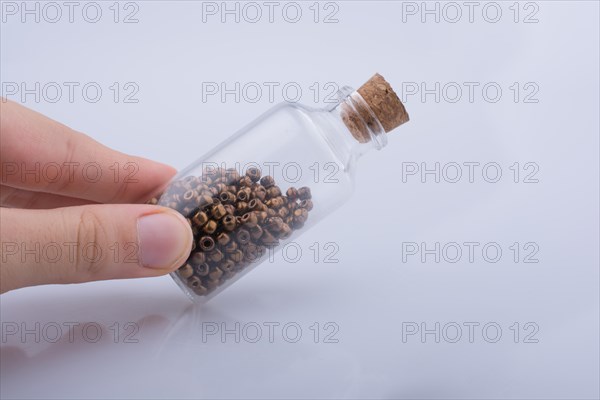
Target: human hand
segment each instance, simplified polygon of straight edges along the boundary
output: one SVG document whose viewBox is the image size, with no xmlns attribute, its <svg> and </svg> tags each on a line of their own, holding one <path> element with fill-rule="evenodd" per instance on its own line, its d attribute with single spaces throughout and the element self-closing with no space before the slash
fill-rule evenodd
<svg viewBox="0 0 600 400">
<path fill-rule="evenodd" d="M 189 225 L 183 216 L 171 209 L 152 205 L 132 204 L 146 201 L 159 191 L 174 174 L 175 170 L 169 166 L 109 149 L 83 134 L 13 102 L 0 98 L 0 293 L 23 287 L 44 284 L 78 283 L 99 280 L 158 276 L 171 272 L 183 263 L 191 250 L 193 236 Z"/>
</svg>

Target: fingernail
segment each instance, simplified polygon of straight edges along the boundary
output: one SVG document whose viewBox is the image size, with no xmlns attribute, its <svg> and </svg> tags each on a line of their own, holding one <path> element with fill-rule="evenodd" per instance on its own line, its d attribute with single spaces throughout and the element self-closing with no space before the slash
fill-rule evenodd
<svg viewBox="0 0 600 400">
<path fill-rule="evenodd" d="M 182 263 L 185 257 L 190 250 L 192 235 L 191 230 L 184 218 L 170 212 L 162 212 L 143 216 L 138 219 L 137 227 L 141 262 L 145 267 L 154 268 L 166 269 L 175 267 L 176 263 Z"/>
</svg>

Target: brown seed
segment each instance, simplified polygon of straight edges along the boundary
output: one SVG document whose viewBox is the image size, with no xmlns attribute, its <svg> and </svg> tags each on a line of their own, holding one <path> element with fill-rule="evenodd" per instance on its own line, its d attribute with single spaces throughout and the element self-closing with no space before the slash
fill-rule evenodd
<svg viewBox="0 0 600 400">
<path fill-rule="evenodd" d="M 217 222 L 213 220 L 210 220 L 205 224 L 203 228 L 202 228 L 205 233 L 210 234 L 214 233 L 216 231 L 217 227 Z"/>
<path fill-rule="evenodd" d="M 255 211 L 259 211 L 261 210 L 263 205 L 262 201 L 256 198 L 252 198 L 248 203 L 248 209 Z"/>
<path fill-rule="evenodd" d="M 243 260 L 244 256 L 244 252 L 238 249 L 231 253 L 230 258 L 234 263 L 239 263 Z"/>
<path fill-rule="evenodd" d="M 251 237 L 247 229 L 240 229 L 237 231 L 236 238 L 237 242 L 242 245 L 247 243 L 250 241 Z"/>
<path fill-rule="evenodd" d="M 302 187 L 298 189 L 298 196 L 300 199 L 301 200 L 306 200 L 311 199 L 311 193 L 310 188 L 306 187 Z"/>
<path fill-rule="evenodd" d="M 267 199 L 266 205 L 269 207 L 277 209 L 281 207 L 285 204 L 285 202 L 284 198 L 280 196 L 281 197 L 275 197 L 268 200 Z"/>
<path fill-rule="evenodd" d="M 246 187 L 247 188 L 242 189 L 237 192 L 237 198 L 239 201 L 246 202 L 250 200 L 251 190 L 250 188 Z"/>
<path fill-rule="evenodd" d="M 206 213 L 201 211 L 199 211 L 193 216 L 192 221 L 198 226 L 202 226 L 208 221 L 208 217 Z"/>
<path fill-rule="evenodd" d="M 190 256 L 190 261 L 193 266 L 197 266 L 204 263 L 206 260 L 206 258 L 205 253 L 199 251 L 192 254 L 191 258 Z"/>
<path fill-rule="evenodd" d="M 148 204 L 154 205 L 158 204 L 158 199 L 155 197 L 154 197 L 148 201 Z"/>
<path fill-rule="evenodd" d="M 184 193 L 183 198 L 186 202 L 188 202 L 194 199 L 197 195 L 197 193 L 193 190 L 188 190 Z"/>
<path fill-rule="evenodd" d="M 251 228 L 257 225 L 257 217 L 255 213 L 256 212 L 249 212 L 243 215 L 241 220 L 243 224 L 247 227 Z"/>
<path fill-rule="evenodd" d="M 227 280 L 231 278 L 237 274 L 232 270 L 229 271 L 224 271 L 224 273 L 222 277 L 221 276 L 221 280 Z"/>
<path fill-rule="evenodd" d="M 231 204 L 228 204 L 224 205 L 226 211 L 228 215 L 234 215 L 235 213 L 235 207 Z"/>
<path fill-rule="evenodd" d="M 261 237 L 263 233 L 263 230 L 258 224 L 250 229 L 250 234 L 252 238 L 252 239 L 256 240 L 260 238 Z"/>
<path fill-rule="evenodd" d="M 261 185 L 255 188 L 252 194 L 254 197 L 262 201 L 263 201 L 266 199 L 266 195 L 267 193 L 266 188 Z"/>
<path fill-rule="evenodd" d="M 205 287 L 201 285 L 199 285 L 193 288 L 194 293 L 200 296 L 203 296 L 207 294 L 208 293 L 208 289 Z"/>
<path fill-rule="evenodd" d="M 207 276 L 210 270 L 210 266 L 206 262 L 195 267 L 194 270 L 197 275 L 202 277 Z"/>
<path fill-rule="evenodd" d="M 263 177 L 260 180 L 261 185 L 268 189 L 274 185 L 274 178 L 268 175 Z"/>
<path fill-rule="evenodd" d="M 209 253 L 208 256 L 209 260 L 213 262 L 217 263 L 223 260 L 224 256 L 222 252 L 220 250 L 216 249 L 215 249 Z"/>
<path fill-rule="evenodd" d="M 226 273 L 231 271 L 235 265 L 235 264 L 233 261 L 229 260 L 224 260 L 219 266 L 219 267 L 222 271 Z"/>
<path fill-rule="evenodd" d="M 187 185 L 192 186 L 196 185 L 198 181 L 198 179 L 197 177 L 192 175 L 189 175 L 182 179 L 182 183 Z"/>
<path fill-rule="evenodd" d="M 217 241 L 219 245 L 224 246 L 228 243 L 230 242 L 230 238 L 229 234 L 225 233 L 226 232 L 221 232 L 217 237 Z"/>
<path fill-rule="evenodd" d="M 214 270 L 209 273 L 209 275 L 208 275 L 211 280 L 216 280 L 220 278 L 222 276 L 223 272 L 223 271 L 218 268 L 215 268 Z"/>
<path fill-rule="evenodd" d="M 306 209 L 307 211 L 311 211 L 313 208 L 313 204 L 312 200 L 308 199 L 307 200 L 303 200 L 299 203 L 299 207 Z"/>
<path fill-rule="evenodd" d="M 182 278 L 186 279 L 192 276 L 194 272 L 194 270 L 192 266 L 188 263 L 186 263 L 186 264 L 179 268 L 178 270 L 179 274 Z"/>
<path fill-rule="evenodd" d="M 262 235 L 261 238 L 261 244 L 262 242 L 265 246 L 272 247 L 278 245 L 278 241 L 270 232 L 265 230 Z"/>
<path fill-rule="evenodd" d="M 266 220 L 265 223 L 266 228 L 270 231 L 274 231 L 277 232 L 281 230 L 283 223 L 283 221 L 281 217 L 271 217 Z"/>
<path fill-rule="evenodd" d="M 212 184 L 213 184 L 213 178 L 209 177 L 211 176 L 204 175 L 200 178 L 200 182 L 206 187 L 207 187 Z"/>
<path fill-rule="evenodd" d="M 198 245 L 203 251 L 208 252 L 215 248 L 215 243 L 214 239 L 210 236 L 204 236 L 199 239 L 198 244 Z"/>
<path fill-rule="evenodd" d="M 198 201 L 198 206 L 201 208 L 203 208 L 212 204 L 213 204 L 213 200 L 212 195 L 208 194 L 203 194 L 199 196 Z"/>
<path fill-rule="evenodd" d="M 205 285 L 207 288 L 209 292 L 214 290 L 215 289 L 219 286 L 219 281 L 217 280 L 210 280 L 206 281 Z"/>
<path fill-rule="evenodd" d="M 228 231 L 233 231 L 235 228 L 237 224 L 236 217 L 232 215 L 227 215 L 223 218 L 222 222 L 224 229 Z"/>
<path fill-rule="evenodd" d="M 238 244 L 234 241 L 230 241 L 224 248 L 224 249 L 226 253 L 231 253 L 235 252 L 238 248 Z"/>
<path fill-rule="evenodd" d="M 280 188 L 277 186 L 273 186 L 267 189 L 267 198 L 273 198 L 281 196 L 282 193 L 281 192 Z"/>
<path fill-rule="evenodd" d="M 256 212 L 258 222 L 261 223 L 268 217 L 268 213 L 265 211 L 258 211 L 260 212 Z"/>
<path fill-rule="evenodd" d="M 225 177 L 227 182 L 233 182 L 239 180 L 240 176 L 238 172 L 235 168 L 228 168 L 225 173 Z"/>
<path fill-rule="evenodd" d="M 211 212 L 211 216 L 216 219 L 218 220 L 225 216 L 227 213 L 223 205 L 222 204 L 218 204 L 218 205 L 212 207 Z"/>
<path fill-rule="evenodd" d="M 238 201 L 236 205 L 236 209 L 238 212 L 243 213 L 247 210 L 249 204 L 243 201 Z"/>
<path fill-rule="evenodd" d="M 246 174 L 252 181 L 252 182 L 256 182 L 260 179 L 261 175 L 261 172 L 259 168 L 255 167 L 251 167 L 247 169 Z"/>
<path fill-rule="evenodd" d="M 228 205 L 232 203 L 236 200 L 236 196 L 232 193 L 228 191 L 222 191 L 219 196 L 219 198 L 223 204 L 228 204 Z"/>
<path fill-rule="evenodd" d="M 279 234 L 279 238 L 283 240 L 287 239 L 291 236 L 292 232 L 292 230 L 288 224 L 284 223 L 282 226 L 282 228 Z"/>
<path fill-rule="evenodd" d="M 197 276 L 193 276 L 187 279 L 188 286 L 192 287 L 193 288 L 200 286 L 202 282 Z"/>
<path fill-rule="evenodd" d="M 295 210 L 298 206 L 297 200 L 293 200 L 293 201 L 288 200 L 287 205 L 286 203 L 286 208 L 291 212 Z"/>
<path fill-rule="evenodd" d="M 286 207 L 282 207 L 278 209 L 278 215 L 283 219 L 284 219 L 288 216 L 290 212 L 288 208 Z"/>
<path fill-rule="evenodd" d="M 294 187 L 290 187 L 286 192 L 286 196 L 292 200 L 295 200 L 298 196 L 298 189 L 297 189 Z"/>
<path fill-rule="evenodd" d="M 260 248 L 254 244 L 250 243 L 245 246 L 243 250 L 244 254 L 244 260 L 251 262 L 254 262 L 258 260 L 263 254 Z"/>
<path fill-rule="evenodd" d="M 251 186 L 253 182 L 252 181 L 248 176 L 243 176 L 245 177 L 240 178 L 239 183 L 238 181 L 239 186 L 244 187 L 249 187 Z"/>
<path fill-rule="evenodd" d="M 305 223 L 308 217 L 308 212 L 306 209 L 300 208 L 298 209 L 296 209 L 293 214 L 294 218 L 294 222 L 303 223 L 301 224 Z"/>
</svg>

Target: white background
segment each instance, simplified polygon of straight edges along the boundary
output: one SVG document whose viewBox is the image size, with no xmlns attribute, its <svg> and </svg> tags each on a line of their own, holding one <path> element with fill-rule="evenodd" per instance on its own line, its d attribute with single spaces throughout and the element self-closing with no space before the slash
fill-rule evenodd
<svg viewBox="0 0 600 400">
<path fill-rule="evenodd" d="M 274 104 L 295 97 L 281 92 L 290 81 L 302 89 L 301 102 L 312 106 L 333 90 L 326 83 L 358 85 L 380 71 L 404 99 L 412 120 L 392 134 L 387 148 L 360 161 L 356 193 L 346 205 L 297 241 L 303 255 L 296 264 L 275 256 L 200 309 L 195 310 L 169 277 L 23 289 L 1 296 L 2 329 L 0 394 L 4 398 L 314 398 L 599 398 L 598 150 L 599 146 L 599 9 L 597 1 L 559 1 L 476 3 L 471 16 L 465 3 L 426 3 L 440 14 L 422 14 L 423 3 L 347 1 L 320 4 L 316 23 L 313 2 L 298 2 L 302 14 L 298 23 L 289 22 L 295 9 L 280 1 L 269 23 L 268 7 L 259 2 L 263 17 L 254 24 L 255 10 L 238 3 L 239 17 L 203 14 L 211 5 L 200 2 L 138 2 L 120 5 L 116 24 L 113 2 L 99 2 L 103 16 L 94 24 L 81 16 L 86 2 L 79 2 L 70 23 L 67 7 L 58 2 L 63 17 L 54 24 L 55 10 L 36 16 L 2 12 L 1 65 L 2 95 L 44 113 L 116 149 L 183 167 Z M 465 251 L 458 262 L 403 254 L 405 243 L 480 243 L 472 263 Z M 255 102 L 255 94 L 202 97 L 205 83 L 279 83 L 271 100 L 266 89 Z M 67 91 L 53 104 L 54 92 L 36 96 L 6 93 L 9 82 L 26 85 L 79 82 L 71 103 Z M 455 176 L 411 175 L 401 179 L 410 162 L 429 168 L 462 165 L 463 176 L 456 184 L 447 181 Z M 480 251 L 485 243 L 497 243 L 504 253 L 498 262 L 485 261 Z M 102 87 L 102 96 L 95 104 L 81 94 L 81 87 L 90 81 Z M 503 175 L 495 184 L 485 180 L 480 166 L 497 162 Z M 40 331 L 42 335 L 5 335 L 9 324 Z M 407 335 L 408 326 L 434 330 L 438 322 L 440 335 Z M 238 322 L 240 337 L 206 333 L 216 326 L 234 330 Z M 96 331 L 81 332 L 85 324 L 104 327 L 98 343 L 88 342 Z M 325 263 L 325 244 L 337 244 L 336 263 Z M 480 162 L 471 184 L 464 162 Z M 502 328 L 502 336 L 494 343 L 495 330 L 481 331 L 485 325 Z M 499 98 L 492 89 L 484 95 L 481 88 L 489 84 L 502 90 Z M 62 338 L 53 344 L 56 324 L 64 327 Z M 282 333 L 284 324 L 303 330 L 296 344 L 294 328 Z M 385 192 L 389 203 L 374 202 L 375 194 Z M 263 337 L 252 344 L 256 326 L 262 326 Z M 133 86 L 137 103 L 123 102 Z M 135 11 L 136 23 L 123 23 L 124 16 Z M 111 87 L 116 81 L 121 91 L 116 103 Z M 522 262 L 534 248 L 536 264 Z M 140 327 L 130 338 L 138 343 L 124 343 L 133 326 Z M 521 249 L 516 262 L 511 247 L 516 241 Z M 467 323 L 477 323 L 471 343 Z M 70 338 L 66 323 L 79 324 Z M 267 323 L 276 323 L 271 344 Z M 471 100 L 465 81 L 476 85 Z M 456 323 L 463 335 L 453 344 Z M 536 182 L 523 182 L 534 168 Z M 315 261 L 310 245 L 322 248 Z M 515 181 L 515 162 L 521 172 Z M 434 91 L 421 97 L 423 88 Z"/>
</svg>

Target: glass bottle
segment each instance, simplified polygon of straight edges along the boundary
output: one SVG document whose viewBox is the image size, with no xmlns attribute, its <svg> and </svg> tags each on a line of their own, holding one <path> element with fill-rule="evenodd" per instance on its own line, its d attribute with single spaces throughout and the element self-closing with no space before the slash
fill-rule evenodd
<svg viewBox="0 0 600 400">
<path fill-rule="evenodd" d="M 338 93 L 338 102 L 327 108 L 317 109 L 294 103 L 279 104 L 239 131 L 176 175 L 161 195 L 152 199 L 150 203 L 175 208 L 187 218 L 194 233 L 194 243 L 188 261 L 171 275 L 180 287 L 192 300 L 202 302 L 208 300 L 266 259 L 267 253 L 291 241 L 333 211 L 351 195 L 356 162 L 361 155 L 374 148 L 379 150 L 387 144 L 386 133 L 408 121 L 408 115 L 398 97 L 381 75 L 376 74 L 356 91 L 349 87 L 343 87 Z"/>
</svg>

